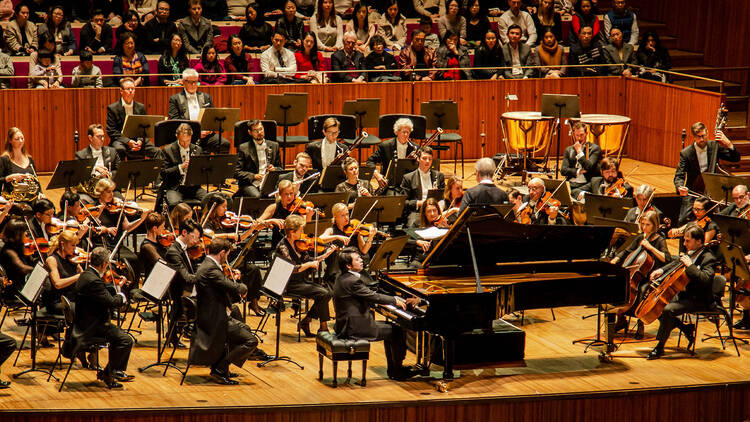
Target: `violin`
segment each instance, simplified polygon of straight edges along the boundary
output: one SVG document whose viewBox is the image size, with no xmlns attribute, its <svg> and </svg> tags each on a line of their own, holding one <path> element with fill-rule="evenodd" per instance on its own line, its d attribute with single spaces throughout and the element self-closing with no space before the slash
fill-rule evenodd
<svg viewBox="0 0 750 422">
<path fill-rule="evenodd" d="M 673 229 L 668 231 L 668 237 L 671 238 L 682 237 L 684 234 L 686 228 L 689 224 L 693 223 L 697 224 L 700 228 L 705 230 L 705 228 L 711 221 L 710 217 L 706 214 L 701 218 L 691 222 L 689 222 L 682 226 L 678 228 Z"/>
<path fill-rule="evenodd" d="M 294 243 L 295 248 L 300 252 L 306 252 L 313 251 L 318 254 L 322 253 L 326 250 L 327 246 L 326 242 L 319 238 L 314 238 L 306 234 L 302 233 L 299 239 L 295 240 Z"/>
<path fill-rule="evenodd" d="M 25 234 L 23 239 L 24 245 L 24 256 L 30 256 L 38 252 L 42 254 L 48 254 L 50 250 L 49 242 L 46 239 L 42 238 L 33 239 L 26 235 Z"/>
<path fill-rule="evenodd" d="M 624 177 L 618 177 L 615 182 L 610 185 L 605 189 L 604 194 L 605 196 L 614 197 L 624 197 L 627 193 L 627 189 L 625 186 L 625 182 Z"/>
<path fill-rule="evenodd" d="M 531 216 L 533 213 L 533 211 L 529 205 L 528 207 L 528 203 L 524 203 L 518 211 L 514 211 L 517 222 L 521 224 L 531 224 Z"/>
<path fill-rule="evenodd" d="M 539 200 L 536 204 L 540 204 L 537 213 L 545 212 L 549 216 L 551 207 L 558 207 L 558 214 L 568 219 L 567 214 L 559 209 L 561 202 L 558 200 L 552 197 L 553 194 L 549 192 L 545 192 L 545 193 Z"/>
<path fill-rule="evenodd" d="M 371 232 L 375 231 L 376 235 L 379 235 L 389 239 L 390 235 L 381 231 L 378 231 L 373 224 L 369 223 L 363 223 L 359 220 L 353 219 L 345 226 L 343 230 L 346 236 L 351 236 L 357 231 L 360 235 L 364 237 L 370 237 Z"/>
<path fill-rule="evenodd" d="M 205 254 L 205 246 L 202 242 L 195 245 L 187 248 L 186 252 L 191 260 L 195 261 L 201 259 Z"/>
<path fill-rule="evenodd" d="M 251 229 L 256 221 L 255 219 L 248 215 L 238 215 L 231 211 L 226 211 L 225 216 L 221 220 L 221 224 L 223 228 L 228 229 L 232 229 L 239 225 L 239 229 L 243 230 L 247 230 Z"/>
<path fill-rule="evenodd" d="M 84 206 L 75 217 L 78 222 L 82 223 L 88 218 L 89 214 L 95 218 L 99 217 L 104 206 L 101 204 L 97 205 L 89 204 L 85 204 Z"/>
<path fill-rule="evenodd" d="M 295 212 L 301 215 L 306 216 L 308 212 L 315 212 L 314 208 L 315 208 L 314 204 L 310 201 L 304 201 L 301 197 L 296 197 L 291 203 L 284 207 L 287 211 L 291 212 Z M 325 218 L 325 213 L 320 212 L 319 216 Z"/>
<path fill-rule="evenodd" d="M 77 231 L 79 228 L 79 224 L 77 220 L 72 219 L 67 222 L 63 222 L 63 221 L 52 216 L 51 222 L 45 226 L 45 230 L 48 235 L 56 235 L 67 229 L 71 229 Z"/>
<path fill-rule="evenodd" d="M 106 284 L 120 285 L 126 284 L 127 280 L 126 277 L 118 274 L 111 269 L 107 269 L 102 277 L 102 278 Z"/>
<path fill-rule="evenodd" d="M 239 270 L 230 268 L 228 264 L 222 264 L 222 269 L 225 277 L 226 277 L 233 280 L 234 281 L 241 276 L 241 274 Z"/>
<path fill-rule="evenodd" d="M 160 245 L 166 248 L 170 247 L 173 243 L 175 241 L 176 237 L 175 233 L 170 231 L 167 231 L 157 236 L 157 240 Z"/>
<path fill-rule="evenodd" d="M 124 211 L 125 215 L 130 216 L 135 216 L 140 214 L 147 210 L 143 208 L 139 207 L 137 203 L 132 201 L 128 201 L 124 202 L 120 200 L 115 200 L 104 205 L 106 210 L 111 213 L 119 213 Z"/>
<path fill-rule="evenodd" d="M 80 247 L 76 247 L 74 254 L 68 257 L 68 260 L 72 263 L 82 265 L 88 262 L 89 258 L 89 253 Z"/>
</svg>

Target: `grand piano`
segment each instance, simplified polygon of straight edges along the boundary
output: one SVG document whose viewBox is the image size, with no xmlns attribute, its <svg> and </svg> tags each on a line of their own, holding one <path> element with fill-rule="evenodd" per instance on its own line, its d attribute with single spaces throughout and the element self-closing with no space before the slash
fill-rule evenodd
<svg viewBox="0 0 750 422">
<path fill-rule="evenodd" d="M 379 289 L 388 294 L 421 298 L 420 308 L 405 311 L 389 306 L 378 306 L 375 310 L 416 335 L 415 349 L 418 363 L 427 371 L 431 362 L 444 366 L 443 380 L 453 379 L 453 368 L 493 366 L 507 362 L 522 361 L 524 357 L 524 332 L 500 317 L 518 311 L 568 306 L 625 303 L 628 292 L 628 273 L 623 267 L 598 260 L 613 235 L 613 227 L 524 225 L 507 221 L 499 210 L 491 206 L 467 208 L 448 232 L 431 250 L 419 270 L 379 270 L 377 276 Z M 603 358 L 613 351 L 614 316 L 609 314 Z"/>
</svg>

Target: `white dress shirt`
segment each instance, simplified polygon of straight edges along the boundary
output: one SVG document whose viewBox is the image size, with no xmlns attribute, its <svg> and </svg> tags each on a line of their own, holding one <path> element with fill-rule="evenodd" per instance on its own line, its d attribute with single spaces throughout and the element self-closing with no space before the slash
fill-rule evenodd
<svg viewBox="0 0 750 422">
<path fill-rule="evenodd" d="M 253 143 L 255 147 L 258 158 L 259 174 L 263 175 L 266 173 L 268 166 L 267 156 L 266 153 L 267 145 L 264 138 L 261 144 L 259 144 L 253 140 Z M 260 185 L 261 181 L 259 180 L 254 180 L 252 184 L 256 186 L 256 187 Z"/>
<path fill-rule="evenodd" d="M 429 189 L 433 189 L 430 171 L 424 172 L 423 173 L 421 169 L 417 169 L 420 179 L 422 191 L 421 194 L 421 199 L 422 201 L 426 200 L 428 193 Z"/>
<path fill-rule="evenodd" d="M 695 149 L 698 160 L 700 167 L 701 173 L 706 172 L 708 168 L 707 148 L 700 148 L 696 143 L 695 145 Z"/>
<path fill-rule="evenodd" d="M 514 15 L 510 9 L 504 12 L 500 17 L 498 21 L 498 31 L 503 44 L 507 44 L 508 42 L 507 30 L 511 25 L 515 24 L 520 26 L 522 31 L 522 41 L 529 45 L 535 45 L 537 38 L 536 28 L 531 16 L 528 12 L 520 11 L 518 15 Z"/>
<path fill-rule="evenodd" d="M 290 50 L 283 48 L 278 52 L 272 45 L 261 54 L 261 70 L 265 77 L 274 78 L 278 77 L 293 78 L 297 70 L 297 66 L 295 56 Z M 283 63 L 283 67 L 280 63 L 278 56 L 280 52 Z"/>
<path fill-rule="evenodd" d="M 402 144 L 396 140 L 397 152 L 397 157 L 398 159 L 402 159 L 406 158 L 406 153 L 408 145 L 408 142 Z"/>
<path fill-rule="evenodd" d="M 192 94 L 185 91 L 187 102 L 189 115 L 189 119 L 197 121 L 200 111 L 200 105 L 197 96 L 197 92 Z"/>
<path fill-rule="evenodd" d="M 336 155 L 336 142 L 330 142 L 326 139 L 323 139 L 321 145 L 321 159 L 323 168 L 325 168 L 332 162 Z"/>
<path fill-rule="evenodd" d="M 96 159 L 95 166 L 100 166 L 104 167 L 103 154 L 102 149 L 96 149 L 92 146 L 91 145 L 92 157 Z M 96 169 L 92 169 L 92 174 L 94 174 L 95 170 Z"/>
</svg>

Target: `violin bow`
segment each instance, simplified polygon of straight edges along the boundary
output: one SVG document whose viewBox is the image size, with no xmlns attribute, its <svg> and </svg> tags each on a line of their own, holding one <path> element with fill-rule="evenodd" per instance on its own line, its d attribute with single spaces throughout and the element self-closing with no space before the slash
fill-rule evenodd
<svg viewBox="0 0 750 422">
<path fill-rule="evenodd" d="M 44 258 L 39 247 L 35 237 L 34 234 L 33 230 L 32 230 L 29 222 L 27 217 L 23 217 L 26 224 L 30 234 L 30 238 L 31 238 L 36 248 L 37 252 L 39 255 L 41 261 L 44 262 Z"/>
<path fill-rule="evenodd" d="M 304 194 L 300 197 L 300 201 L 299 202 L 291 211 L 292 215 L 297 210 L 304 200 L 304 199 L 309 192 L 313 185 L 312 183 L 307 189 Z M 299 182 L 302 183 L 305 179 Z M 308 177 L 309 178 L 313 177 L 312 176 Z"/>
<path fill-rule="evenodd" d="M 539 213 L 548 202 L 552 199 L 559 189 L 563 186 L 565 182 L 561 182 L 557 187 L 551 194 L 542 204 L 535 213 L 535 218 L 537 218 L 539 214 Z"/>
<path fill-rule="evenodd" d="M 380 200 L 375 200 L 371 206 L 360 221 L 359 222 L 359 223 L 354 229 L 352 233 L 349 237 L 350 242 L 355 233 L 357 233 L 357 229 L 364 223 L 364 221 L 372 210 L 373 210 L 375 206 L 379 201 Z"/>
<path fill-rule="evenodd" d="M 131 181 L 129 181 L 127 186 L 125 195 L 123 200 L 122 207 L 120 214 L 118 218 L 117 226 L 115 226 L 119 229 L 122 222 L 123 216 L 124 218 L 125 203 L 125 199 L 126 199 L 129 192 L 129 190 L 131 186 Z"/>
<path fill-rule="evenodd" d="M 201 226 L 203 228 L 205 228 L 205 225 L 208 220 L 209 217 L 213 211 L 216 205 L 216 203 L 214 202 L 207 213 L 202 217 Z"/>
<path fill-rule="evenodd" d="M 291 183 L 295 184 L 301 184 L 308 180 L 319 177 L 321 173 L 320 172 L 316 172 L 298 181 L 294 182 Z M 278 194 L 279 190 L 278 189 L 268 194 L 268 197 L 272 197 Z"/>
<path fill-rule="evenodd" d="M 240 197 L 240 200 L 237 213 L 237 220 L 235 230 L 235 237 L 239 242 L 239 229 L 240 217 L 244 199 L 244 197 Z"/>
</svg>

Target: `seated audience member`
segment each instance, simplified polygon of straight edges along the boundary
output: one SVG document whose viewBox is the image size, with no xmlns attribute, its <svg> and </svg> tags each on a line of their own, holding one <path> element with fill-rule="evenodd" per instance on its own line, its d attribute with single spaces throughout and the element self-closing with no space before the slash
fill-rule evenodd
<svg viewBox="0 0 750 422">
<path fill-rule="evenodd" d="M 446 32 L 449 31 L 459 35 L 461 44 L 466 44 L 466 19 L 460 15 L 460 10 L 461 6 L 458 0 L 446 0 L 446 13 L 438 19 L 438 32 L 440 39 L 444 42 L 446 36 Z"/>
<path fill-rule="evenodd" d="M 196 64 L 195 69 L 199 74 L 200 82 L 201 85 L 225 85 L 227 78 L 225 74 L 225 69 L 222 63 L 219 59 L 215 47 L 212 45 L 204 47 L 202 52 L 200 61 Z"/>
<path fill-rule="evenodd" d="M 316 8 L 317 2 L 314 0 L 296 0 L 297 11 L 299 15 L 308 18 L 314 15 Z"/>
<path fill-rule="evenodd" d="M 608 74 L 616 76 L 633 76 L 632 69 L 629 65 L 635 65 L 636 61 L 635 52 L 633 46 L 624 42 L 622 31 L 616 27 L 612 27 L 610 31 L 610 36 L 611 44 L 607 45 L 603 47 L 604 58 L 606 62 L 612 64 L 608 70 Z"/>
<path fill-rule="evenodd" d="M 128 115 L 147 115 L 145 105 L 134 100 L 136 87 L 134 80 L 130 77 L 125 77 L 120 80 L 120 99 L 107 106 L 106 129 L 107 134 L 110 140 L 110 145 L 116 149 L 121 159 L 142 159 L 145 153 L 146 157 L 153 158 L 160 150 L 147 140 L 126 138 L 122 134 L 126 117 Z"/>
<path fill-rule="evenodd" d="M 302 46 L 299 51 L 295 52 L 295 58 L 297 65 L 297 72 L 294 78 L 299 82 L 323 83 L 325 79 L 323 58 L 322 53 L 318 51 L 315 33 L 311 32 L 306 32 L 302 38 Z"/>
<path fill-rule="evenodd" d="M 479 69 L 474 69 L 472 72 L 474 79 L 503 79 L 503 70 L 497 68 L 505 66 L 502 49 L 498 42 L 498 37 L 494 30 L 488 28 L 479 47 L 475 50 L 474 61 L 474 67 Z"/>
<path fill-rule="evenodd" d="M 285 0 L 283 8 L 283 14 L 276 22 L 274 30 L 275 29 L 283 30 L 287 35 L 286 48 L 295 51 L 301 48 L 302 42 L 302 37 L 305 32 L 303 20 L 297 16 L 297 6 L 294 0 Z"/>
<path fill-rule="evenodd" d="M 0 0 L 0 22 L 6 22 L 10 21 L 13 16 L 14 12 L 13 7 L 13 0 Z"/>
<path fill-rule="evenodd" d="M 113 31 L 111 26 L 105 22 L 104 14 L 101 10 L 97 10 L 92 13 L 92 19 L 82 27 L 80 34 L 79 50 L 88 50 L 93 54 L 97 55 L 110 54 L 113 48 Z"/>
<path fill-rule="evenodd" d="M 343 41 L 343 23 L 341 18 L 336 13 L 334 9 L 333 0 L 318 0 L 316 11 L 311 18 L 309 22 L 310 30 L 315 33 L 318 41 L 318 49 L 322 51 L 333 52 L 344 48 Z"/>
<path fill-rule="evenodd" d="M 575 12 L 573 15 L 570 25 L 570 30 L 568 38 L 568 42 L 571 46 L 579 41 L 581 30 L 585 27 L 590 27 L 592 31 L 592 43 L 598 45 L 602 42 L 601 27 L 598 17 L 593 9 L 594 6 L 591 0 L 580 0 L 575 6 Z"/>
<path fill-rule="evenodd" d="M 129 10 L 133 10 L 139 14 L 143 23 L 147 22 L 154 18 L 155 16 L 157 5 L 157 0 L 127 0 Z"/>
<path fill-rule="evenodd" d="M 380 82 L 399 81 L 402 79 L 393 72 L 382 72 L 388 70 L 398 70 L 398 65 L 395 58 L 389 52 L 385 51 L 385 40 L 380 35 L 376 35 L 371 38 L 370 45 L 371 52 L 365 59 L 365 66 L 367 70 L 378 70 L 381 72 L 367 72 L 368 81 L 373 82 Z"/>
<path fill-rule="evenodd" d="M 148 50 L 149 44 L 148 34 L 146 32 L 144 27 L 140 23 L 140 18 L 137 12 L 130 10 L 125 15 L 125 22 L 115 30 L 115 39 L 118 43 L 115 47 L 116 52 L 120 48 L 120 44 L 122 41 L 122 34 L 129 32 L 133 35 L 135 43 L 135 49 L 140 52 L 144 52 Z"/>
<path fill-rule="evenodd" d="M 385 13 L 378 22 L 377 27 L 377 34 L 385 39 L 386 47 L 394 51 L 398 51 L 405 47 L 407 34 L 406 19 L 400 12 L 397 0 L 387 0 L 387 8 Z"/>
<path fill-rule="evenodd" d="M 604 54 L 601 47 L 593 42 L 593 33 L 591 27 L 585 26 L 580 31 L 579 41 L 571 46 L 568 55 L 568 61 L 570 65 L 596 65 L 605 64 Z M 571 67 L 568 72 L 570 76 L 602 76 L 607 74 L 607 67 L 601 66 L 593 66 L 589 67 Z"/>
<path fill-rule="evenodd" d="M 246 6 L 254 1 L 251 0 L 226 0 L 229 20 L 234 21 L 240 21 L 244 20 L 246 7 Z"/>
<path fill-rule="evenodd" d="M 433 157 L 432 147 L 426 146 L 419 151 L 418 168 L 411 172 L 404 174 L 400 186 L 400 191 L 399 193 L 406 196 L 404 214 L 407 218 L 407 227 L 415 227 L 418 225 L 419 213 L 430 189 L 438 189 L 443 190 L 445 187 L 445 179 L 443 173 L 436 170 L 432 169 Z"/>
<path fill-rule="evenodd" d="M 30 69 L 29 77 L 29 83 L 32 88 L 61 88 L 63 79 L 60 67 L 60 61 L 56 54 L 46 48 L 43 48 L 37 52 L 32 53 L 37 55 L 38 62 Z"/>
<path fill-rule="evenodd" d="M 92 1 L 94 8 L 100 7 L 106 22 L 114 29 L 124 23 L 124 17 L 128 9 L 126 7 L 126 2 L 114 1 L 108 1 Z"/>
<path fill-rule="evenodd" d="M 566 70 L 563 66 L 567 64 L 567 56 L 551 29 L 547 28 L 543 30 L 541 37 L 541 42 L 537 48 L 533 52 L 534 56 L 532 60 L 537 66 L 543 66 L 539 69 L 539 77 L 546 78 L 559 78 L 565 75 Z"/>
<path fill-rule="evenodd" d="M 574 11 L 574 0 L 554 0 L 554 4 L 555 12 L 562 15 L 571 16 Z"/>
<path fill-rule="evenodd" d="M 477 48 L 482 44 L 485 38 L 485 34 L 491 29 L 490 23 L 487 17 L 487 12 L 480 0 L 469 0 L 469 5 L 466 9 L 465 16 L 467 27 L 467 46 L 471 48 Z"/>
<path fill-rule="evenodd" d="M 213 45 L 213 32 L 211 22 L 203 16 L 203 8 L 201 4 L 201 0 L 189 0 L 189 11 L 190 15 L 182 19 L 178 23 L 178 28 L 183 39 L 183 43 L 189 55 L 190 54 L 199 54 L 202 50 L 204 46 Z"/>
<path fill-rule="evenodd" d="M 460 69 L 466 69 L 471 67 L 471 61 L 469 57 L 468 49 L 464 45 L 460 45 L 458 35 L 448 30 L 444 39 L 444 43 L 437 51 L 436 67 L 441 68 L 450 68 L 452 70 L 440 71 L 439 75 L 441 79 L 450 80 L 472 79 L 470 71 Z"/>
<path fill-rule="evenodd" d="M 648 32 L 645 35 L 639 47 L 636 57 L 637 63 L 641 67 L 638 77 L 662 82 L 667 82 L 668 78 L 668 74 L 658 71 L 671 69 L 671 59 L 668 50 L 661 46 L 658 34 L 654 32 Z"/>
<path fill-rule="evenodd" d="M 414 9 L 418 15 L 422 18 L 427 18 L 431 20 L 431 22 L 437 22 L 440 16 L 445 15 L 445 10 L 446 2 L 442 0 L 413 0 L 413 5 Z"/>
<path fill-rule="evenodd" d="M 170 18 L 170 6 L 168 2 L 162 0 L 157 3 L 155 14 L 153 19 L 151 19 L 143 25 L 147 47 L 145 51 L 150 54 L 161 54 L 164 50 L 169 48 L 173 35 L 178 33 L 177 25 Z"/>
<path fill-rule="evenodd" d="M 331 71 L 348 71 L 344 73 L 334 73 L 330 74 L 330 82 L 353 82 L 358 83 L 365 82 L 365 75 L 359 71 L 365 69 L 364 60 L 364 55 L 355 49 L 357 38 L 353 32 L 344 34 L 343 49 L 336 51 L 331 57 Z"/>
<path fill-rule="evenodd" d="M 227 85 L 250 85 L 255 83 L 253 77 L 248 73 L 252 71 L 251 66 L 252 59 L 249 53 L 244 50 L 244 45 L 242 40 L 237 34 L 229 35 L 228 41 L 230 48 L 229 52 L 224 61 L 224 68 L 227 74 Z M 241 73 L 239 74 L 232 74 L 234 73 Z"/>
<path fill-rule="evenodd" d="M 103 88 L 102 73 L 99 67 L 93 64 L 93 56 L 91 52 L 84 50 L 79 55 L 80 64 L 73 69 L 72 76 L 71 86 L 75 88 Z"/>
<path fill-rule="evenodd" d="M 297 67 L 294 53 L 284 47 L 286 41 L 286 37 L 284 33 L 280 31 L 276 31 L 272 38 L 272 45 L 261 54 L 261 70 L 264 76 L 260 83 L 269 84 L 275 84 L 294 83 Z"/>
<path fill-rule="evenodd" d="M 189 68 L 189 61 L 186 50 L 183 43 L 182 38 L 178 33 L 172 33 L 170 37 L 168 46 L 164 50 L 158 62 L 159 85 L 164 86 L 179 86 L 182 73 L 185 69 Z"/>
<path fill-rule="evenodd" d="M 608 38 L 611 43 L 611 28 L 619 28 L 622 33 L 622 38 L 624 43 L 634 46 L 638 45 L 639 29 L 635 13 L 626 6 L 626 0 L 614 0 L 612 9 L 604 15 L 604 33 Z"/>
<path fill-rule="evenodd" d="M 75 53 L 76 47 L 76 40 L 71 27 L 70 23 L 66 20 L 62 6 L 52 6 L 44 22 L 38 25 L 38 35 L 45 33 L 50 33 L 56 44 L 55 53 L 64 56 L 69 56 Z"/>
<path fill-rule="evenodd" d="M 562 22 L 561 15 L 555 12 L 554 4 L 554 0 L 541 0 L 539 7 L 537 8 L 537 12 L 532 15 L 537 35 L 537 41 L 540 45 L 543 42 L 542 37 L 547 30 L 551 30 L 555 38 L 558 42 L 562 42 Z"/>
<path fill-rule="evenodd" d="M 185 17 L 190 15 L 190 5 L 188 1 L 182 0 L 166 0 L 170 5 L 170 15 L 172 20 L 176 22 L 180 20 Z"/>
<path fill-rule="evenodd" d="M 377 25 L 370 21 L 368 6 L 365 3 L 361 2 L 355 7 L 352 20 L 345 25 L 344 32 L 354 32 L 357 37 L 357 44 L 355 48 L 364 55 L 368 54 L 368 47 L 372 36 L 375 35 Z"/>
<path fill-rule="evenodd" d="M 278 169 L 282 169 L 278 143 L 265 139 L 265 132 L 262 123 L 258 120 L 253 120 L 248 123 L 247 128 L 250 140 L 241 144 L 238 149 L 238 161 L 235 169 L 234 176 L 238 183 L 238 189 L 235 195 L 237 197 L 241 196 L 259 198 L 261 184 L 266 174 L 271 171 Z"/>
<path fill-rule="evenodd" d="M 204 92 L 198 91 L 199 74 L 193 68 L 189 68 L 182 72 L 181 81 L 184 89 L 169 98 L 168 117 L 171 120 L 179 119 L 188 120 L 197 120 L 200 113 L 200 109 L 214 107 L 212 97 L 208 94 Z M 227 153 L 230 147 L 229 141 L 210 131 L 202 131 L 199 143 L 204 153 Z"/>
<path fill-rule="evenodd" d="M 14 67 L 12 60 L 10 56 L 1 51 L 0 52 L 0 89 L 9 89 L 11 86 L 11 78 L 7 78 L 14 76 L 15 72 Z"/>
<path fill-rule="evenodd" d="M 498 22 L 498 30 L 503 44 L 508 44 L 509 40 L 508 34 L 508 30 L 511 26 L 515 25 L 519 27 L 521 31 L 521 42 L 531 46 L 536 44 L 537 38 L 536 28 L 533 20 L 531 16 L 528 12 L 521 10 L 522 0 L 508 0 L 509 9 L 502 14 Z"/>
<path fill-rule="evenodd" d="M 161 172 L 162 183 L 161 188 L 164 192 L 164 198 L 171 209 L 179 203 L 184 202 L 189 199 L 201 201 L 206 197 L 206 191 L 199 185 L 185 185 L 185 179 L 191 156 L 201 155 L 203 152 L 199 146 L 191 143 L 193 132 L 191 127 L 187 122 L 179 125 L 176 131 L 176 141 L 166 146 L 162 151 L 163 162 Z"/>
<path fill-rule="evenodd" d="M 141 76 L 150 73 L 147 59 L 143 53 L 136 51 L 135 44 L 135 38 L 133 34 L 129 32 L 125 32 L 120 35 L 119 42 L 119 47 L 113 62 L 113 74 L 118 75 L 124 75 L 132 78 L 137 86 L 146 86 L 150 85 L 150 76 Z M 116 77 L 114 81 L 119 82 L 119 78 Z"/>
<path fill-rule="evenodd" d="M 271 44 L 271 39 L 274 33 L 274 28 L 264 20 L 262 10 L 257 3 L 251 2 L 246 6 L 245 13 L 246 22 L 239 31 L 239 35 L 243 42 L 245 50 L 252 53 L 258 53 L 266 50 Z"/>
<path fill-rule="evenodd" d="M 208 20 L 224 21 L 229 19 L 228 13 L 227 0 L 203 0 L 203 4 L 205 9 L 205 15 Z"/>
<path fill-rule="evenodd" d="M 11 56 L 28 56 L 39 47 L 37 28 L 35 24 L 29 21 L 30 11 L 26 3 L 22 2 L 16 5 L 14 9 L 15 13 L 15 19 L 9 22 L 3 32 L 5 49 Z"/>
<path fill-rule="evenodd" d="M 432 22 L 431 18 L 427 17 L 421 17 L 419 23 L 419 29 L 424 33 L 425 39 L 424 46 L 431 48 L 434 52 L 439 48 L 440 44 L 440 40 L 438 34 L 432 32 Z M 412 32 L 412 38 L 414 35 Z"/>
<path fill-rule="evenodd" d="M 412 79 L 418 81 L 430 81 L 436 78 L 437 71 L 433 70 L 436 66 L 436 60 L 435 51 L 425 45 L 425 33 L 420 30 L 415 30 L 412 34 L 412 41 L 409 46 L 401 51 L 399 57 L 402 69 L 402 77 L 406 80 Z"/>
<path fill-rule="evenodd" d="M 530 77 L 534 74 L 534 69 L 525 66 L 533 65 L 532 49 L 530 45 L 521 43 L 522 34 L 520 26 L 512 25 L 507 30 L 508 43 L 502 46 L 503 59 L 506 66 L 511 66 L 511 69 L 505 69 L 503 75 L 505 79 L 526 79 Z"/>
</svg>

